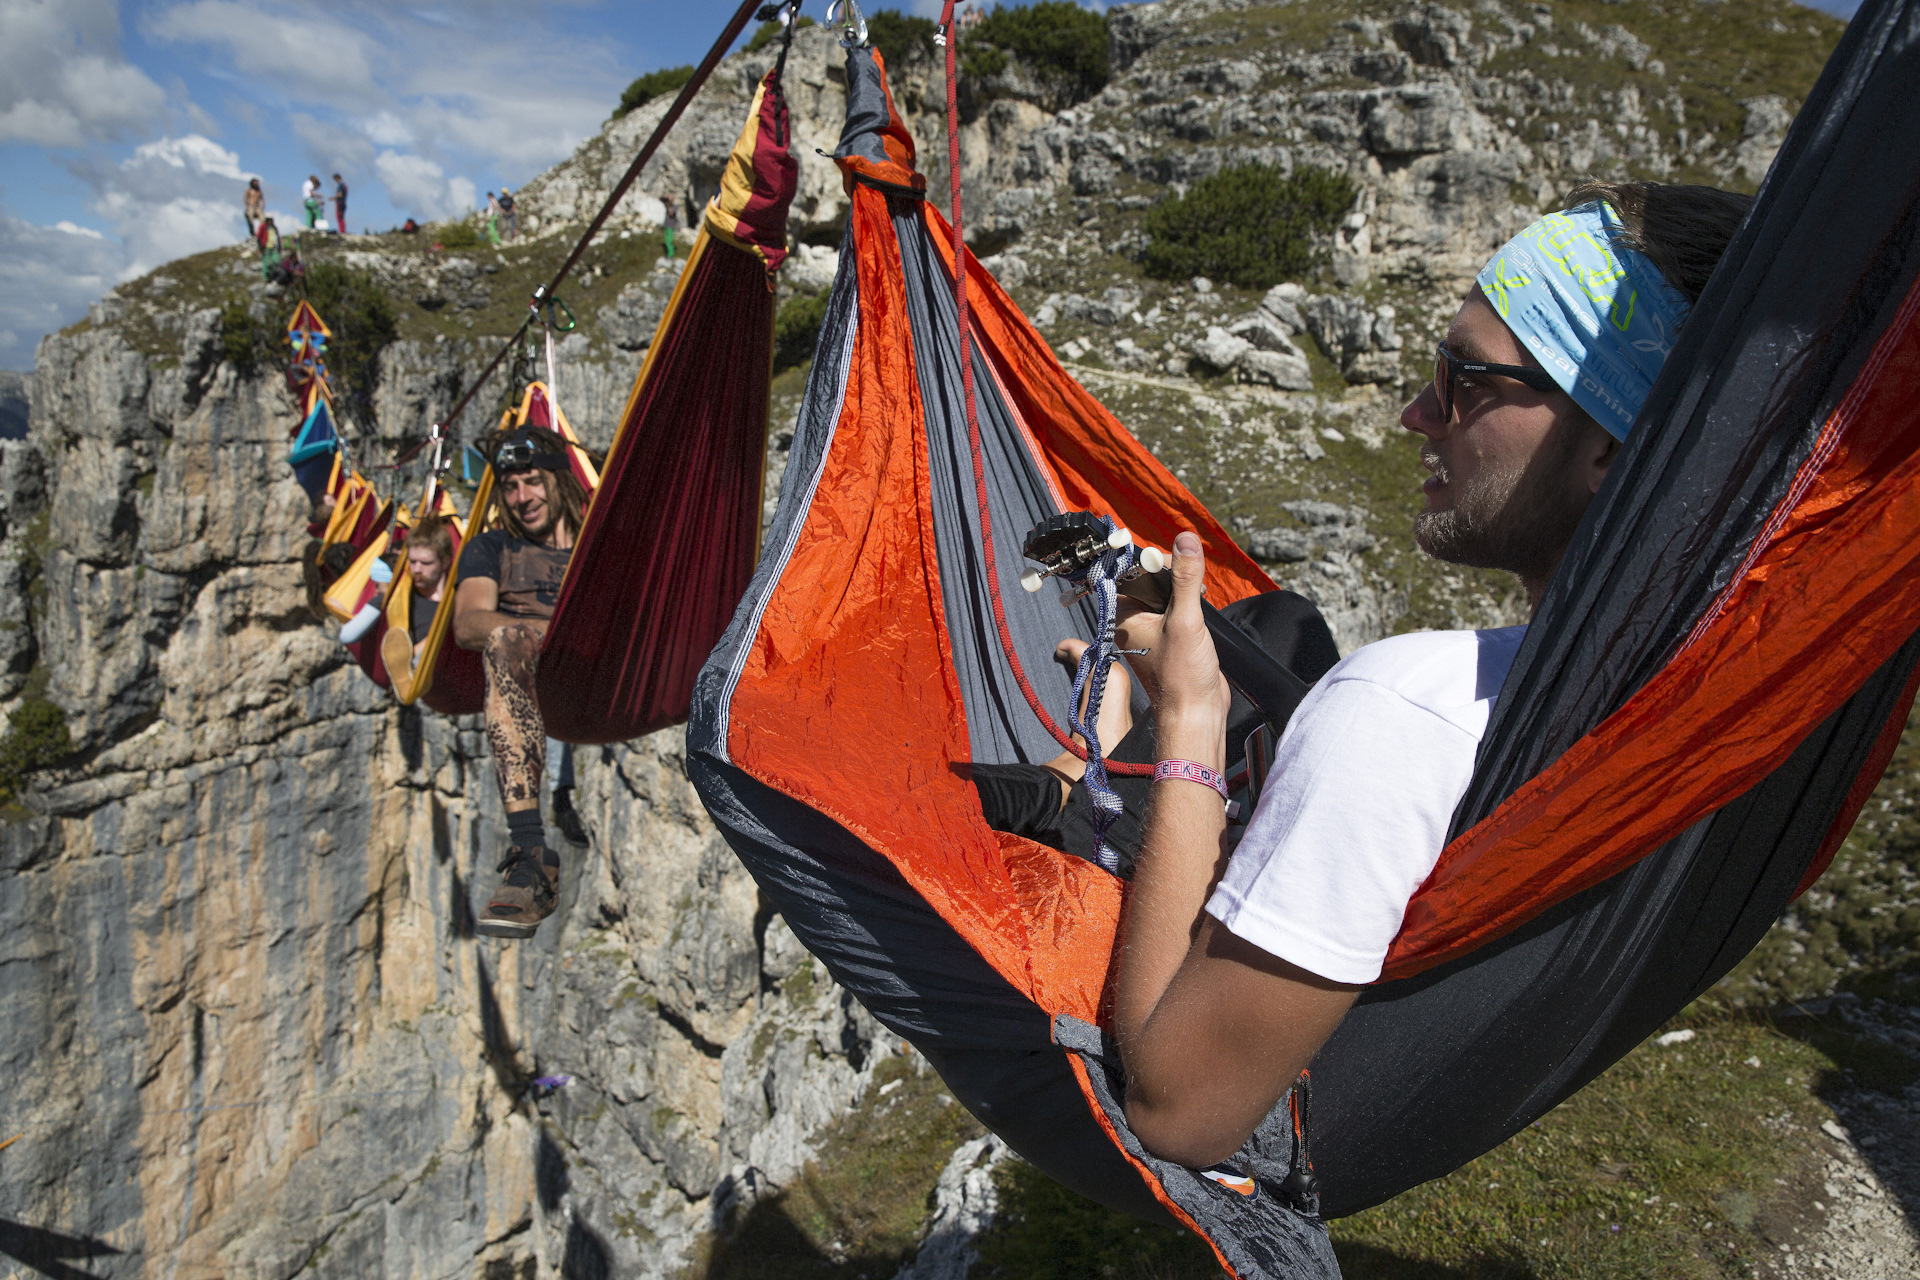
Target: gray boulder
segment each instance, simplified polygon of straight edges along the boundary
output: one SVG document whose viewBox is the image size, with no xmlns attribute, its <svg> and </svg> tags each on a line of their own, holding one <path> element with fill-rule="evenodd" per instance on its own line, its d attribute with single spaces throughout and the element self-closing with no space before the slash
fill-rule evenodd
<svg viewBox="0 0 1920 1280">
<path fill-rule="evenodd" d="M 1210 326 L 1204 338 L 1193 344 L 1193 355 L 1214 368 L 1223 371 L 1234 368 L 1242 358 L 1255 349 L 1252 343 L 1243 338 L 1234 336 L 1219 326 Z"/>
<path fill-rule="evenodd" d="M 1266 385 L 1285 390 L 1311 390 L 1313 385 L 1310 369 L 1304 353 L 1263 350 L 1252 350 L 1241 356 L 1236 367 L 1239 380 L 1248 383 Z"/>
</svg>

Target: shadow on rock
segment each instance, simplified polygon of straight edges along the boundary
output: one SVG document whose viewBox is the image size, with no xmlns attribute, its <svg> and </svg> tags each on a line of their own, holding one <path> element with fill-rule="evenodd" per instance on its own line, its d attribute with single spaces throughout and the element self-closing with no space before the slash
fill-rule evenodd
<svg viewBox="0 0 1920 1280">
<path fill-rule="evenodd" d="M 0 1218 L 0 1253 L 54 1280 L 98 1280 L 96 1273 L 67 1264 L 72 1260 L 89 1261 L 118 1255 L 119 1251 L 97 1240 L 65 1234 Z"/>
</svg>

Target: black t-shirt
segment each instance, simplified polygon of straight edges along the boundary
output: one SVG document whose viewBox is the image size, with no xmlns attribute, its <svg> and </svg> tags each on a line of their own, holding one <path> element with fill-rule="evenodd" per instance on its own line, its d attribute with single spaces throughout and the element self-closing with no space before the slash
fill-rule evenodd
<svg viewBox="0 0 1920 1280">
<path fill-rule="evenodd" d="M 498 611 L 514 618 L 548 619 L 554 614 L 571 550 L 557 550 L 517 539 L 501 529 L 484 532 L 468 542 L 460 554 L 458 582 L 481 577 L 494 579 L 498 585 Z"/>
<path fill-rule="evenodd" d="M 416 592 L 410 596 L 410 634 L 412 641 L 416 644 L 426 639 L 430 631 L 438 606 L 438 602 L 431 600 Z"/>
<path fill-rule="evenodd" d="M 512 213 L 515 207 L 514 200 L 510 195 L 503 194 L 498 199 L 498 203 L 501 210 L 506 213 Z"/>
</svg>

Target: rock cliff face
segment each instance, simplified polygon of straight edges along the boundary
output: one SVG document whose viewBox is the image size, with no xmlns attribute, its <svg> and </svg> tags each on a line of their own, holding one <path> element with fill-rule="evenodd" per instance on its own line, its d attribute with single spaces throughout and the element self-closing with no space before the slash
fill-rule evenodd
<svg viewBox="0 0 1920 1280">
<path fill-rule="evenodd" d="M 72 752 L 35 778 L 0 830 L 0 1050 L 12 1088 L 0 1185 L 22 1251 L 116 1277 L 582 1277 L 674 1274 L 715 1222 L 803 1167 L 813 1132 L 865 1094 L 877 1066 L 904 1051 L 806 957 L 718 838 L 685 780 L 678 732 L 580 754 L 577 798 L 595 847 L 568 853 L 562 913 L 530 944 L 475 939 L 470 915 L 506 833 L 478 724 L 394 708 L 304 611 L 297 566 L 306 509 L 282 459 L 294 409 L 273 376 L 235 354 L 229 303 L 277 325 L 288 306 L 239 249 L 215 251 L 124 287 L 39 349 L 27 438 L 0 431 L 0 700 L 48 700 L 65 714 Z M 1420 568 L 1379 530 L 1399 522 L 1409 459 L 1387 457 L 1395 403 L 1480 255 L 1586 171 L 1758 179 L 1796 104 L 1775 93 L 1705 105 L 1673 52 L 1626 28 L 1644 8 L 1580 4 L 1275 4 L 1169 0 L 1112 15 L 1114 82 L 1092 100 L 1052 113 L 1011 75 L 973 97 L 961 142 L 974 238 L 1073 367 L 1241 533 L 1278 578 L 1319 599 L 1347 649 L 1402 625 L 1505 620 L 1517 606 L 1498 583 Z M 524 282 L 576 232 L 666 107 L 661 101 L 617 121 L 519 194 L 525 245 L 434 255 L 389 236 L 321 252 L 383 286 L 402 313 L 358 429 L 370 457 L 438 416 L 518 317 Z M 572 286 L 583 329 L 560 344 L 559 399 L 588 440 L 605 443 L 674 278 L 651 245 L 663 194 L 709 195 L 770 51 L 730 58 L 612 222 Z M 1168 191 L 1244 160 L 1336 166 L 1360 183 L 1325 276 L 1264 295 L 1139 276 L 1142 211 Z M 802 176 L 787 294 L 827 288 L 846 198 L 829 163 L 845 100 L 832 36 L 801 32 L 787 76 Z M 934 190 L 944 191 L 944 115 L 930 49 L 913 51 L 894 72 Z"/>
</svg>

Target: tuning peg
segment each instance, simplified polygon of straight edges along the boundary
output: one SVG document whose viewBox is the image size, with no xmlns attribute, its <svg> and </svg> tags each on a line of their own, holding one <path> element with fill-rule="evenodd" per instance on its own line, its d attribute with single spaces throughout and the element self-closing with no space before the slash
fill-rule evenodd
<svg viewBox="0 0 1920 1280">
<path fill-rule="evenodd" d="M 1132 541 L 1131 532 L 1124 528 L 1116 526 L 1108 535 L 1107 542 L 1110 548 L 1117 550 L 1130 545 Z"/>
<path fill-rule="evenodd" d="M 1027 593 L 1038 593 L 1043 585 L 1044 575 L 1037 569 L 1028 569 L 1020 576 L 1020 584 Z"/>
<path fill-rule="evenodd" d="M 1168 564 L 1167 556 L 1158 548 L 1149 545 L 1142 548 L 1139 554 L 1138 561 L 1140 568 L 1147 573 L 1157 573 L 1166 568 Z"/>
</svg>

